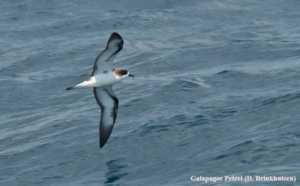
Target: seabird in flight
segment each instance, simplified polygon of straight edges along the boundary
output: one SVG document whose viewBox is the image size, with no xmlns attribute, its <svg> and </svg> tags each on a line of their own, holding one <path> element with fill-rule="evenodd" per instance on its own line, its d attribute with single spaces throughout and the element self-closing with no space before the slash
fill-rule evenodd
<svg viewBox="0 0 300 186">
<path fill-rule="evenodd" d="M 113 67 L 113 61 L 120 50 L 121 52 L 124 43 L 122 37 L 118 33 L 114 32 L 110 37 L 107 43 L 105 50 L 99 54 L 95 61 L 92 74 L 90 78 L 83 82 L 75 86 L 67 88 L 66 90 L 71 90 L 75 88 L 93 88 L 95 98 L 101 109 L 101 115 L 99 131 L 100 148 L 102 148 L 106 143 L 111 133 L 117 116 L 118 104 L 118 99 L 114 93 L 112 89 L 112 85 L 128 77 L 135 77 L 126 70 L 115 70 Z"/>
</svg>

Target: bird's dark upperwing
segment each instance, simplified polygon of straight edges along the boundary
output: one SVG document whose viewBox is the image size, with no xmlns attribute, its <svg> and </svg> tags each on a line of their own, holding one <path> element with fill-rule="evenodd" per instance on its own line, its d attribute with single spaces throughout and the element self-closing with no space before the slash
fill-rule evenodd
<svg viewBox="0 0 300 186">
<path fill-rule="evenodd" d="M 100 87 L 94 88 L 94 94 L 97 102 L 101 108 L 101 114 L 100 125 L 99 130 L 100 148 L 102 148 L 108 140 L 111 133 L 117 116 L 118 104 L 118 100 L 114 93 L 112 89 L 112 88 L 111 84 L 110 86 Z"/>
<path fill-rule="evenodd" d="M 122 50 L 123 44 L 124 43 L 122 38 L 118 33 L 114 32 L 110 37 L 107 43 L 107 45 L 104 51 L 98 55 L 98 56 L 95 61 L 95 63 L 93 69 L 92 76 L 95 74 L 105 73 L 105 72 L 114 70 L 113 69 L 113 60 L 120 50 Z"/>
</svg>

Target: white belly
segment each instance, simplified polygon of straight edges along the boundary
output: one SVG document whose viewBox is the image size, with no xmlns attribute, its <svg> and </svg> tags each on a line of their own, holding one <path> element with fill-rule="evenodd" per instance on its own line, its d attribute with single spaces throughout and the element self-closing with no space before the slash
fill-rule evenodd
<svg viewBox="0 0 300 186">
<path fill-rule="evenodd" d="M 97 88 L 98 87 L 110 85 L 114 84 L 122 80 L 121 79 L 120 77 L 119 79 L 112 73 L 108 73 L 104 74 L 99 74 L 94 76 L 95 80 L 95 84 Z"/>
<path fill-rule="evenodd" d="M 99 87 L 111 85 L 116 83 L 122 80 L 122 78 L 117 78 L 112 72 L 110 73 L 102 74 L 98 74 L 89 78 L 89 79 L 75 86 L 77 88 L 94 87 Z"/>
</svg>

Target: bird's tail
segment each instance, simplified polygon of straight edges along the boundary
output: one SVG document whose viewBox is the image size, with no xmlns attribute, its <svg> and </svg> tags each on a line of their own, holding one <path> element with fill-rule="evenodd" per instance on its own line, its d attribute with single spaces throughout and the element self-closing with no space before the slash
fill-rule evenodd
<svg viewBox="0 0 300 186">
<path fill-rule="evenodd" d="M 72 87 L 69 87 L 65 90 L 71 90 L 75 88 L 73 85 Z"/>
<path fill-rule="evenodd" d="M 85 88 L 94 87 L 94 86 L 96 82 L 94 77 L 90 77 L 89 79 L 81 83 L 71 87 L 70 87 L 65 90 L 71 90 L 75 88 Z"/>
</svg>

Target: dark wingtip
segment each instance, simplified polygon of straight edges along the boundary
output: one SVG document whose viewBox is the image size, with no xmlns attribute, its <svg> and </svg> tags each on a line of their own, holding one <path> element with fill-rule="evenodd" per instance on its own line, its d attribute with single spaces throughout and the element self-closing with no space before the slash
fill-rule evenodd
<svg viewBox="0 0 300 186">
<path fill-rule="evenodd" d="M 100 149 L 106 144 L 101 144 L 99 145 Z"/>
<path fill-rule="evenodd" d="M 100 149 L 104 147 L 108 139 L 106 141 L 100 140 L 100 144 L 99 145 Z"/>
<path fill-rule="evenodd" d="M 109 136 L 104 136 L 106 137 L 101 137 L 99 147 L 100 145 L 100 149 L 103 148 L 108 140 Z"/>
<path fill-rule="evenodd" d="M 117 35 L 115 36 L 121 37 L 120 34 L 116 33 L 118 32 L 113 32 L 112 35 Z"/>
<path fill-rule="evenodd" d="M 108 40 L 118 39 L 123 40 L 121 36 L 121 35 L 116 32 L 113 32 L 111 35 L 110 39 Z"/>
<path fill-rule="evenodd" d="M 72 87 L 70 87 L 65 90 L 71 90 L 75 88 Z"/>
<path fill-rule="evenodd" d="M 101 125 L 100 123 L 100 145 L 99 143 L 100 149 L 107 143 L 107 142 L 109 138 L 113 128 L 113 124 L 106 128 L 103 124 Z"/>
</svg>

